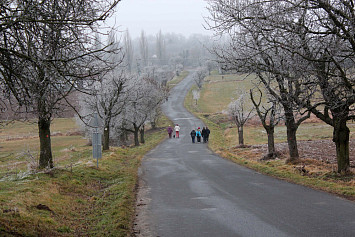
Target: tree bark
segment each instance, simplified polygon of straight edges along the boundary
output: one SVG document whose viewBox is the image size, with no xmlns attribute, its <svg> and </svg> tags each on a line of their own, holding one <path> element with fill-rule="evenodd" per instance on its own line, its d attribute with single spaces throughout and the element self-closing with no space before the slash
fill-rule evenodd
<svg viewBox="0 0 355 237">
<path fill-rule="evenodd" d="M 126 146 L 127 144 L 127 139 L 128 141 L 127 134 L 128 132 L 124 130 L 121 131 L 123 132 L 121 132 L 119 137 L 120 145 L 122 145 Z"/>
<path fill-rule="evenodd" d="M 139 146 L 140 145 L 139 142 L 139 127 L 134 126 L 134 140 L 135 146 Z"/>
<path fill-rule="evenodd" d="M 152 129 L 155 129 L 156 127 L 156 122 L 154 121 L 152 121 L 151 124 Z"/>
<path fill-rule="evenodd" d="M 336 146 L 336 150 L 338 169 L 338 173 L 342 173 L 344 174 L 348 172 L 349 172 L 350 168 L 349 151 L 349 143 L 350 131 L 346 124 L 346 119 L 342 119 L 334 118 L 334 126 L 335 124 L 333 131 L 333 142 L 334 142 Z"/>
<path fill-rule="evenodd" d="M 287 159 L 286 163 L 292 163 L 296 162 L 299 158 L 298 148 L 297 144 L 297 140 L 296 135 L 298 127 L 295 121 L 293 113 L 291 109 L 289 110 L 285 108 L 284 107 L 285 113 L 285 117 L 286 121 L 285 123 L 287 130 L 287 139 L 289 151 L 289 159 Z"/>
<path fill-rule="evenodd" d="M 143 143 L 144 145 L 145 141 L 145 137 L 144 139 L 145 134 L 144 127 L 143 125 L 142 128 L 140 130 L 140 137 L 141 143 Z"/>
<path fill-rule="evenodd" d="M 47 168 L 45 167 L 53 168 L 53 161 L 51 148 L 50 127 L 50 122 L 51 124 L 50 118 L 39 118 L 38 123 L 39 132 L 40 144 L 40 150 L 39 167 L 40 169 Z"/>
<path fill-rule="evenodd" d="M 243 126 L 238 126 L 238 133 L 239 145 L 244 145 L 243 129 Z"/>
<path fill-rule="evenodd" d="M 103 147 L 103 150 L 109 150 L 109 144 L 110 136 L 109 138 L 110 130 L 110 126 L 105 126 L 104 131 Z"/>
<path fill-rule="evenodd" d="M 269 155 L 273 155 L 275 154 L 275 150 L 274 133 L 274 127 L 269 128 L 267 129 L 268 141 L 268 153 Z"/>
</svg>

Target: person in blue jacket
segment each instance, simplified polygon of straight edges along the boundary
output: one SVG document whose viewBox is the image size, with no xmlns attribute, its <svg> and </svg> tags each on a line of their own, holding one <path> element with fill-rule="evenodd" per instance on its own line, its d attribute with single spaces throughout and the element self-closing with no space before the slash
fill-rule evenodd
<svg viewBox="0 0 355 237">
<path fill-rule="evenodd" d="M 196 131 L 197 142 L 200 143 L 201 141 L 201 131 L 199 126 L 198 129 Z"/>
</svg>

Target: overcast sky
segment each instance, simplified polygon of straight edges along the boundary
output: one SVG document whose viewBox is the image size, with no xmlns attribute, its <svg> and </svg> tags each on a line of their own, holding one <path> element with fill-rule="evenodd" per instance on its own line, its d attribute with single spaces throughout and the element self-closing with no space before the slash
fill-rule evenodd
<svg viewBox="0 0 355 237">
<path fill-rule="evenodd" d="M 208 11 L 206 9 L 207 3 L 203 0 L 123 0 L 117 5 L 117 10 L 111 22 L 115 21 L 119 31 L 125 31 L 127 27 L 132 38 L 138 37 L 143 29 L 147 35 L 148 34 L 156 35 L 161 29 L 163 33 L 180 33 L 186 36 L 197 33 L 210 35 L 211 33 L 205 30 L 203 27 L 204 22 L 203 17 L 208 15 Z"/>
</svg>

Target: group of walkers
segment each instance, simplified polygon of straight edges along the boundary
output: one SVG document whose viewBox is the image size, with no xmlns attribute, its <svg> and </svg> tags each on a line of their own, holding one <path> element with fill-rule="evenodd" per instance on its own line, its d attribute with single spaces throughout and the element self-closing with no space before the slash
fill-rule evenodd
<svg viewBox="0 0 355 237">
<path fill-rule="evenodd" d="M 203 143 L 208 143 L 210 131 L 207 126 L 202 128 L 198 127 L 197 130 L 193 129 L 190 133 L 190 135 L 192 139 L 192 143 L 195 143 L 195 139 L 197 139 L 197 143 L 201 143 L 201 137 L 203 141 Z M 170 138 L 174 137 L 175 138 L 179 138 L 180 127 L 177 123 L 173 129 L 169 124 L 169 126 L 167 129 L 167 130 L 169 137 Z M 173 131 L 175 131 L 175 135 L 173 135 Z"/>
<path fill-rule="evenodd" d="M 199 126 L 197 130 L 193 129 L 190 133 L 190 135 L 192 139 L 192 143 L 195 143 L 195 138 L 196 138 L 198 143 L 202 142 L 201 141 L 201 136 L 203 140 L 203 143 L 207 143 L 209 138 L 210 131 L 207 126 L 205 127 L 203 127 L 202 132 Z"/>
<path fill-rule="evenodd" d="M 169 125 L 168 129 L 167 127 L 167 131 L 170 139 L 171 137 L 172 139 L 172 136 L 175 138 L 175 137 L 178 138 L 179 138 L 179 135 L 180 127 L 177 123 L 174 128 L 174 129 L 173 128 Z M 173 135 L 172 134 L 173 132 L 173 130 L 175 131 L 175 135 Z"/>
</svg>

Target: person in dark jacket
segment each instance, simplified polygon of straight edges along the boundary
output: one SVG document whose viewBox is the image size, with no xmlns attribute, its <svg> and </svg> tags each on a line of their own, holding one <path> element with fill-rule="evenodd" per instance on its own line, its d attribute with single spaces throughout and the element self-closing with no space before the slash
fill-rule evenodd
<svg viewBox="0 0 355 237">
<path fill-rule="evenodd" d="M 201 135 L 203 139 L 203 143 L 206 143 L 206 130 L 204 126 L 201 132 Z"/>
<path fill-rule="evenodd" d="M 192 143 L 195 143 L 196 131 L 193 129 L 190 134 L 192 139 Z"/>
<path fill-rule="evenodd" d="M 206 125 L 205 131 L 206 141 L 207 142 L 208 142 L 210 133 L 210 131 Z"/>
<path fill-rule="evenodd" d="M 169 124 L 169 128 L 168 126 L 167 131 L 170 139 L 172 136 L 173 129 Z"/>
</svg>

